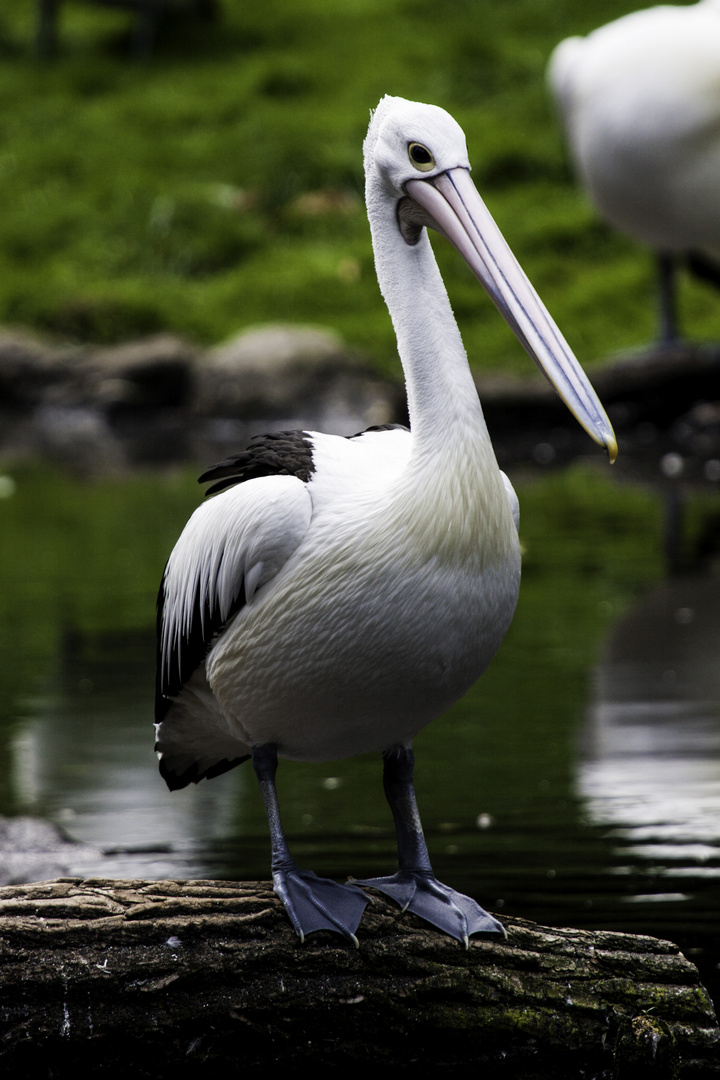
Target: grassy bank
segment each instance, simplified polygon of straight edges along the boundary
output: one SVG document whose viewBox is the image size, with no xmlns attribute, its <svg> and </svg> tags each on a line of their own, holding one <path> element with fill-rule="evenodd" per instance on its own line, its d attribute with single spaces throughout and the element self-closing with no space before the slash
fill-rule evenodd
<svg viewBox="0 0 720 1080">
<path fill-rule="evenodd" d="M 369 110 L 384 92 L 435 102 L 451 110 L 466 129 L 476 182 L 539 291 L 581 357 L 588 362 L 650 338 L 654 328 L 651 264 L 646 254 L 600 225 L 573 184 L 544 86 L 544 67 L 554 44 L 569 33 L 583 33 L 635 6 L 626 0 L 579 5 L 568 0 L 447 0 L 441 5 L 424 0 L 265 0 L 261 6 L 221 0 L 222 17 L 213 24 L 181 23 L 164 34 L 151 61 L 141 63 L 128 56 L 132 16 L 66 0 L 62 14 L 59 53 L 52 63 L 40 63 L 33 51 L 35 4 L 25 0 L 3 0 L 0 26 L 0 324 L 21 324 L 80 340 L 109 341 L 167 328 L 211 344 L 252 323 L 281 318 L 331 325 L 388 369 L 394 364 L 394 337 L 376 287 L 362 197 L 361 145 Z M 441 263 L 472 361 L 479 366 L 526 369 L 525 359 L 453 251 L 441 251 Z M 720 302 L 702 286 L 686 286 L 682 311 L 696 338 L 720 334 Z"/>
</svg>

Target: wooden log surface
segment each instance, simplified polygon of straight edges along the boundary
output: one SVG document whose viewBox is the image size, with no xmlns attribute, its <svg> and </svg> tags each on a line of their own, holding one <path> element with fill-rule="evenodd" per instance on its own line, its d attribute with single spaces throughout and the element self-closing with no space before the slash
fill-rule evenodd
<svg viewBox="0 0 720 1080">
<path fill-rule="evenodd" d="M 253 1077 L 273 1065 L 290 1075 L 312 1066 L 392 1067 L 394 1072 L 465 1069 L 482 1065 L 482 1077 L 532 1077 L 691 1078 L 720 1075 L 720 1032 L 713 1008 L 696 969 L 673 944 L 642 936 L 542 927 L 516 918 L 503 918 L 509 937 L 475 936 L 467 950 L 376 894 L 359 927 L 359 949 L 326 931 L 299 942 L 268 882 L 61 880 L 0 888 L 0 1068 L 3 1076 L 216 1076 L 219 1069 Z"/>
</svg>

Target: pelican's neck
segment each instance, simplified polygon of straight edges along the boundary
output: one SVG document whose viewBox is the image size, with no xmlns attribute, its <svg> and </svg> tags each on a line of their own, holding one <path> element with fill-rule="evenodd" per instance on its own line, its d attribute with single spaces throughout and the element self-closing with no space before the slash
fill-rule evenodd
<svg viewBox="0 0 720 1080">
<path fill-rule="evenodd" d="M 425 230 L 415 246 L 408 245 L 400 234 L 393 200 L 368 183 L 368 207 L 378 280 L 393 322 L 406 380 L 412 436 L 411 456 L 401 482 L 393 487 L 401 521 L 412 534 L 412 549 L 445 565 L 472 567 L 475 574 L 492 567 L 502 578 L 508 567 L 517 564 L 519 550 L 509 502 L 450 303 Z"/>
<path fill-rule="evenodd" d="M 458 328 L 425 229 L 416 245 L 408 245 L 401 235 L 397 222 L 395 201 L 368 184 L 368 208 L 378 281 L 393 322 L 406 381 L 409 413 L 416 452 L 420 453 L 426 448 L 435 453 L 453 443 L 456 447 L 464 441 L 481 442 L 491 449 L 487 429 Z"/>
</svg>

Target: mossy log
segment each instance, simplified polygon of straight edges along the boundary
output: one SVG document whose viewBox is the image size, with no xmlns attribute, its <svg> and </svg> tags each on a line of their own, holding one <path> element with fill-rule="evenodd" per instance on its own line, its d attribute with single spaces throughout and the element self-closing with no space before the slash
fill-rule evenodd
<svg viewBox="0 0 720 1080">
<path fill-rule="evenodd" d="M 483 1077 L 538 1077 L 689 1078 L 720 1075 L 720 1034 L 713 1008 L 696 970 L 675 945 L 648 937 L 545 927 L 506 917 L 507 941 L 492 935 L 472 938 L 469 951 L 378 896 L 361 920 L 359 949 L 326 931 L 299 942 L 268 883 L 163 882 L 62 879 L 50 882 L 0 888 L 0 1066 L 3 1076 L 131 1075 L 141 1077 L 216 1075 L 219 1068 L 257 1076 L 271 1064 L 290 1074 L 311 1066 L 392 1066 L 394 1071 L 483 1067 Z"/>
</svg>

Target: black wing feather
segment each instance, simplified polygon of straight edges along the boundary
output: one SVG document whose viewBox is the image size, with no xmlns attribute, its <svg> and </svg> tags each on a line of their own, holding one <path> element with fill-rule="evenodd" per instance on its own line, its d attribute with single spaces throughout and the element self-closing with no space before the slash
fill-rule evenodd
<svg viewBox="0 0 720 1080">
<path fill-rule="evenodd" d="M 171 791 L 179 790 L 193 783 L 197 784 L 203 779 L 212 779 L 234 768 L 249 759 L 250 755 L 242 755 L 232 759 L 224 758 L 205 770 L 201 770 L 196 763 L 180 775 L 167 766 L 162 756 L 158 762 L 160 774 Z M 155 749 L 159 749 L 157 743 Z"/>
<path fill-rule="evenodd" d="M 311 438 L 306 431 L 281 431 L 255 436 L 245 450 L 222 461 L 204 472 L 199 478 L 198 482 L 218 481 L 205 492 L 207 497 L 247 480 L 272 475 L 294 475 L 304 482 L 309 481 L 315 469 L 313 459 Z"/>
</svg>

